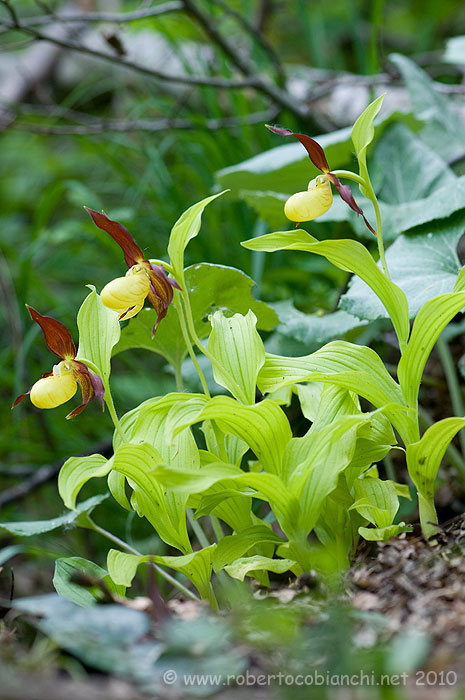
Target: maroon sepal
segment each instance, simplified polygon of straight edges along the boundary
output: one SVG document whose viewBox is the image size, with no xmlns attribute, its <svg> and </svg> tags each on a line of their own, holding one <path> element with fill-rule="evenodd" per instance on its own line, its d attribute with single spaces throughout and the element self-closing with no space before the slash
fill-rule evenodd
<svg viewBox="0 0 465 700">
<path fill-rule="evenodd" d="M 58 321 L 48 316 L 43 316 L 33 308 L 26 304 L 26 306 L 32 318 L 42 329 L 47 346 L 52 352 L 62 359 L 67 359 L 74 358 L 76 354 L 76 349 L 68 329 Z"/>
<path fill-rule="evenodd" d="M 313 139 L 307 135 L 293 132 L 290 129 L 277 127 L 265 124 L 266 128 L 279 135 L 287 136 L 291 135 L 298 139 L 306 149 L 312 163 L 321 171 L 327 174 L 330 170 L 323 148 Z"/>
<path fill-rule="evenodd" d="M 15 401 L 11 407 L 11 410 L 13 410 L 25 397 L 29 395 L 32 387 L 28 390 L 28 391 L 19 396 L 18 397 Z"/>
<path fill-rule="evenodd" d="M 348 185 L 343 185 L 339 179 L 333 174 L 329 173 L 330 178 L 332 183 L 333 183 L 342 199 L 348 204 L 350 208 L 358 214 L 362 215 L 365 223 L 369 230 L 376 236 L 378 236 L 376 232 L 369 223 L 366 218 L 362 210 L 356 202 Z"/>
<path fill-rule="evenodd" d="M 119 223 L 108 218 L 103 212 L 101 213 L 86 207 L 84 207 L 92 218 L 96 226 L 102 230 L 106 231 L 117 243 L 121 248 L 124 254 L 125 261 L 129 268 L 136 264 L 140 263 L 144 261 L 144 255 L 134 239 L 127 229 Z"/>
</svg>

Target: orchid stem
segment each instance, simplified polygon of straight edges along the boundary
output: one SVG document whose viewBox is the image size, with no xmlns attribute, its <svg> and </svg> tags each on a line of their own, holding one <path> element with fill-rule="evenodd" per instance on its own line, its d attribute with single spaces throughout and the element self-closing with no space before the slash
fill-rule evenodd
<svg viewBox="0 0 465 700">
<path fill-rule="evenodd" d="M 183 382 L 182 371 L 181 365 L 178 363 L 174 366 L 175 378 L 176 386 L 176 390 L 179 392 L 183 392 L 184 388 Z"/>
<path fill-rule="evenodd" d="M 87 513 L 86 515 L 86 527 L 98 533 L 120 548 L 130 553 L 138 556 L 142 556 L 141 552 L 140 552 L 119 538 L 95 523 Z M 160 575 L 162 577 L 180 591 L 186 596 L 194 600 L 199 601 L 199 599 L 196 595 L 180 582 L 153 562 L 153 566 Z"/>
<path fill-rule="evenodd" d="M 210 547 L 210 543 L 207 538 L 199 522 L 194 519 L 192 511 L 190 508 L 186 508 L 187 519 L 202 548 Z"/>
<path fill-rule="evenodd" d="M 112 420 L 115 428 L 124 443 L 128 443 L 129 440 L 123 429 L 116 412 L 111 393 L 108 383 L 105 389 L 105 402 L 108 408 L 109 413 Z"/>
<path fill-rule="evenodd" d="M 366 181 L 359 175 L 351 171 L 343 170 L 333 170 L 331 173 L 337 177 L 340 177 L 352 180 L 362 186 L 366 186 Z"/>
<path fill-rule="evenodd" d="M 188 296 L 185 292 L 182 292 L 183 299 L 186 307 L 186 317 L 189 331 L 194 342 L 197 347 L 209 360 L 213 367 L 218 366 L 223 372 L 224 369 L 218 362 L 217 360 L 202 343 L 196 331 Z M 230 376 L 231 381 L 234 382 L 234 378 Z M 238 387 L 237 382 L 235 387 Z"/>
<path fill-rule="evenodd" d="M 390 279 L 389 273 L 385 256 L 384 244 L 383 240 L 382 229 L 382 225 L 381 218 L 378 201 L 370 185 L 372 196 L 371 200 L 373 204 L 375 210 L 377 226 L 377 237 L 378 249 L 380 258 L 385 276 Z"/>
<path fill-rule="evenodd" d="M 451 351 L 447 342 L 443 337 L 439 337 L 437 341 L 436 345 L 448 387 L 453 410 L 455 415 L 463 417 L 465 414 L 465 406 Z M 462 429 L 459 433 L 459 437 L 462 453 L 462 459 L 465 458 L 465 434 Z"/>
<path fill-rule="evenodd" d="M 183 311 L 183 308 L 181 300 L 183 298 L 178 290 L 174 290 L 176 301 L 176 307 L 183 337 L 190 357 L 198 373 L 203 390 L 207 398 L 211 398 L 207 383 L 192 346 Z"/>
<path fill-rule="evenodd" d="M 210 517 L 213 530 L 215 535 L 217 539 L 217 541 L 220 541 L 224 536 L 224 532 L 220 521 L 217 516 L 213 515 L 210 516 Z"/>
<path fill-rule="evenodd" d="M 381 217 L 378 202 L 370 181 L 351 171 L 343 170 L 333 170 L 333 174 L 340 177 L 352 180 L 362 186 L 365 190 L 369 199 L 372 203 L 375 211 L 377 226 L 377 240 L 379 255 L 385 276 L 390 280 L 390 277 L 386 261 L 383 238 Z"/>
</svg>

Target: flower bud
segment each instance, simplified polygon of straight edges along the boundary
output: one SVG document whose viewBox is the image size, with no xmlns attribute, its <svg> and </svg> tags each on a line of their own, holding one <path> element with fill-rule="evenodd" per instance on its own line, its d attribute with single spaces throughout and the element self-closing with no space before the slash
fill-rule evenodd
<svg viewBox="0 0 465 700">
<path fill-rule="evenodd" d="M 102 290 L 100 296 L 104 305 L 120 314 L 124 314 L 124 318 L 128 319 L 134 316 L 142 309 L 145 300 L 150 290 L 150 281 L 144 270 L 122 277 L 117 278 L 108 283 Z M 127 314 L 128 309 L 132 309 Z"/>
<path fill-rule="evenodd" d="M 33 385 L 30 391 L 30 401 L 37 407 L 43 409 L 49 409 L 54 408 L 66 402 L 74 396 L 77 390 L 77 383 L 73 374 L 62 374 L 60 375 L 54 375 L 42 378 Z"/>
<path fill-rule="evenodd" d="M 298 192 L 291 196 L 285 203 L 284 212 L 287 218 L 292 221 L 299 222 L 313 220 L 328 211 L 332 204 L 333 198 L 331 186 L 330 182 L 322 176 L 319 176 L 311 181 L 306 192 Z"/>
</svg>

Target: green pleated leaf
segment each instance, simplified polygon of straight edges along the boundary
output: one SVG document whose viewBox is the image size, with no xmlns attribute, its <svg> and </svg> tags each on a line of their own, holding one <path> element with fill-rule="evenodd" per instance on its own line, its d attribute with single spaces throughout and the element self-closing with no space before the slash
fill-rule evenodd
<svg viewBox="0 0 465 700">
<path fill-rule="evenodd" d="M 107 483 L 111 494 L 121 507 L 131 512 L 132 509 L 126 494 L 126 476 L 115 471 L 111 471 L 108 476 Z"/>
<path fill-rule="evenodd" d="M 96 368 L 104 383 L 107 385 L 111 370 L 110 362 L 113 348 L 118 342 L 120 335 L 120 325 L 118 319 L 118 314 L 105 306 L 96 292 L 95 288 L 91 287 L 92 291 L 86 298 L 80 308 L 77 318 L 77 323 L 79 331 L 79 345 L 77 359 L 90 361 Z"/>
<path fill-rule="evenodd" d="M 134 491 L 135 500 L 134 504 L 139 514 L 143 514 L 153 526 L 161 538 L 167 543 L 184 552 L 192 551 L 187 533 L 184 503 L 183 499 L 170 498 L 156 476 L 156 469 L 165 465 L 158 451 L 151 445 L 147 443 L 141 444 L 123 444 L 116 451 L 113 458 L 113 469 L 126 477 Z"/>
<path fill-rule="evenodd" d="M 157 480 L 167 488 L 191 494 L 198 493 L 204 491 L 220 480 L 242 476 L 244 473 L 240 468 L 234 465 L 229 465 L 223 462 L 213 462 L 207 464 L 197 471 L 193 471 L 179 468 L 174 469 L 170 468 L 162 467 L 157 468 L 156 473 Z"/>
<path fill-rule="evenodd" d="M 207 548 L 182 556 L 132 555 L 112 549 L 108 552 L 107 563 L 109 573 L 115 583 L 129 587 L 136 573 L 139 564 L 146 562 L 151 562 L 168 567 L 185 575 L 196 587 L 202 597 L 213 602 L 214 598 L 210 582 L 212 569 L 212 559 L 216 546 L 215 543 Z"/>
<path fill-rule="evenodd" d="M 110 471 L 112 467 L 112 462 L 101 455 L 97 454 L 81 457 L 71 457 L 64 463 L 59 473 L 58 480 L 58 491 L 66 507 L 70 509 L 75 509 L 77 496 L 85 483 L 92 478 L 102 477 L 107 475 Z"/>
<path fill-rule="evenodd" d="M 243 555 L 250 549 L 256 545 L 262 543 L 282 544 L 283 540 L 272 531 L 270 527 L 263 524 L 257 524 L 239 533 L 223 537 L 218 544 L 213 557 L 213 567 L 216 574 L 227 565 L 232 563 Z"/>
<path fill-rule="evenodd" d="M 418 442 L 410 444 L 407 448 L 407 464 L 410 476 L 418 489 L 423 493 L 432 492 L 439 467 L 448 446 L 458 431 L 465 426 L 465 418 L 451 417 L 439 421 L 428 428 Z"/>
<path fill-rule="evenodd" d="M 356 156 L 359 163 L 360 175 L 365 179 L 369 178 L 366 164 L 366 154 L 367 148 L 374 139 L 375 132 L 373 123 L 375 118 L 380 110 L 385 96 L 383 94 L 371 103 L 357 119 L 353 127 L 351 134 Z M 364 188 L 360 187 L 363 194 Z"/>
<path fill-rule="evenodd" d="M 352 479 L 358 476 L 372 464 L 378 462 L 384 458 L 397 443 L 397 441 L 391 424 L 386 415 L 382 413 L 378 413 L 373 415 L 369 423 L 361 427 L 352 459 L 346 474 L 348 482 Z"/>
<path fill-rule="evenodd" d="M 354 483 L 354 491 L 356 500 L 350 509 L 355 509 L 361 516 L 378 528 L 384 528 L 392 525 L 399 506 L 397 491 L 394 482 L 387 480 L 382 480 L 375 478 L 364 478 L 362 479 L 356 479 Z"/>
<path fill-rule="evenodd" d="M 61 516 L 49 520 L 35 521 L 28 521 L 4 522 L 0 523 L 0 529 L 4 530 L 9 533 L 20 536 L 30 536 L 52 531 L 61 527 L 68 527 L 79 523 L 81 516 L 86 513 L 90 513 L 96 506 L 108 497 L 106 494 L 92 497 L 77 505 L 76 509 Z"/>
<path fill-rule="evenodd" d="M 225 571 L 233 578 L 243 581 L 246 575 L 253 575 L 253 571 L 268 571 L 280 574 L 290 570 L 296 566 L 297 562 L 289 559 L 273 559 L 259 555 L 255 555 L 250 557 L 240 558 L 231 564 L 224 567 Z"/>
<path fill-rule="evenodd" d="M 413 527 L 402 522 L 401 523 L 381 528 L 373 528 L 359 527 L 358 530 L 359 534 L 366 540 L 371 541 L 379 541 L 386 542 L 393 537 L 395 537 L 404 532 L 409 532 L 413 530 Z"/>
<path fill-rule="evenodd" d="M 369 415 L 360 415 L 343 418 L 317 432 L 291 442 L 289 459 L 295 466 L 289 477 L 289 488 L 299 502 L 301 510 L 300 526 L 304 532 L 308 533 L 315 527 L 323 507 L 326 498 L 336 487 L 339 475 L 350 463 L 354 452 L 358 430 L 364 422 L 369 420 Z"/>
<path fill-rule="evenodd" d="M 414 322 L 407 350 L 403 355 L 398 366 L 398 377 L 406 402 L 409 406 L 416 407 L 420 383 L 425 365 L 434 345 L 443 330 L 452 319 L 465 305 L 465 292 L 457 292 L 441 295 L 425 303 L 420 310 Z"/>
<path fill-rule="evenodd" d="M 200 459 L 198 449 L 189 427 L 185 427 L 179 430 L 178 427 L 195 420 L 198 414 L 207 403 L 207 399 L 202 395 L 178 392 L 169 394 L 163 397 L 148 400 L 139 407 L 130 435 L 133 442 L 144 442 L 152 445 L 160 454 L 164 462 L 174 467 L 181 466 L 196 469 L 200 466 Z"/>
<path fill-rule="evenodd" d="M 171 232 L 168 247 L 168 253 L 174 272 L 174 277 L 179 281 L 184 280 L 184 252 L 190 240 L 196 236 L 200 230 L 202 214 L 206 206 L 211 202 L 228 190 L 224 191 L 206 198 L 195 204 L 185 211 L 174 225 Z"/>
<path fill-rule="evenodd" d="M 208 349 L 217 361 L 213 365 L 213 374 L 216 382 L 230 391 L 241 402 L 248 405 L 255 404 L 255 399 L 257 375 L 265 360 L 265 351 L 262 340 L 256 330 L 257 319 L 251 310 L 245 316 L 238 314 L 227 318 L 222 311 L 218 311 L 211 316 L 212 331 L 209 338 Z"/>
<path fill-rule="evenodd" d="M 264 469 L 271 472 L 279 473 L 281 466 L 283 452 L 287 443 L 291 439 L 292 434 L 289 422 L 281 407 L 272 401 L 265 400 L 253 406 L 243 406 L 230 397 L 216 396 L 210 400 L 206 406 L 195 419 L 191 419 L 188 424 L 195 422 L 207 420 L 214 420 L 220 429 L 227 433 L 231 433 L 247 443 L 263 465 Z"/>
<path fill-rule="evenodd" d="M 303 230 L 299 229 L 294 231 L 277 232 L 251 239 L 241 244 L 248 249 L 271 252 L 279 250 L 301 250 L 315 253 L 324 257 L 337 267 L 343 270 L 356 274 L 372 289 L 388 312 L 398 336 L 401 347 L 406 345 L 409 333 L 409 314 L 407 300 L 402 290 L 389 280 L 381 271 L 364 245 L 355 240 L 337 240 L 319 241 Z"/>
<path fill-rule="evenodd" d="M 291 358 L 266 354 L 266 362 L 259 373 L 258 384 L 261 391 L 265 393 L 272 392 L 284 386 L 301 382 L 315 381 L 336 384 L 365 398 L 377 408 L 384 408 L 384 413 L 399 431 L 405 441 L 411 441 L 410 437 L 415 425 L 405 409 L 403 396 L 400 388 L 387 371 L 379 356 L 369 348 L 342 341 L 335 341 L 328 344 L 318 351 L 308 356 Z"/>
</svg>

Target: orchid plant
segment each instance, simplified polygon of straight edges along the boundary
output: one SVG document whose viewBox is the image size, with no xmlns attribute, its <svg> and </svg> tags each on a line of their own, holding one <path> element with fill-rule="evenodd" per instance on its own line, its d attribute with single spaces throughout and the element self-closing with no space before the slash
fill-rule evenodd
<svg viewBox="0 0 465 700">
<path fill-rule="evenodd" d="M 124 226 L 93 210 L 88 210 L 95 224 L 110 235 L 123 251 L 129 273 L 108 283 L 99 295 L 93 287 L 78 312 L 79 352 L 62 324 L 29 308 L 33 320 L 40 324 L 48 346 L 62 361 L 30 389 L 30 400 L 38 408 L 51 408 L 71 399 L 80 383 L 83 403 L 67 417 L 76 416 L 94 395 L 106 404 L 115 427 L 112 458 L 97 454 L 67 459 L 61 470 L 57 486 L 67 508 L 79 511 L 78 525 L 96 530 L 118 546 L 108 552 L 107 568 L 114 585 L 129 587 L 141 562 L 149 562 L 187 595 L 194 595 L 165 568 L 186 575 L 201 596 L 217 606 L 211 576 L 222 571 L 241 581 L 248 575 L 267 586 L 269 572 L 299 574 L 313 567 L 345 567 L 360 538 L 384 541 L 410 528 L 395 521 L 400 498 L 410 498 L 408 486 L 380 477 L 377 465 L 393 448 L 404 451 L 409 474 L 417 491 L 422 530 L 427 539 L 435 534 L 434 482 L 444 451 L 465 422 L 465 417 L 450 417 L 435 423 L 421 437 L 418 419 L 418 395 L 423 369 L 433 346 L 447 323 L 465 306 L 465 276 L 460 272 L 453 292 L 436 297 L 422 306 L 410 330 L 408 303 L 403 291 L 391 281 L 385 260 L 381 216 L 367 168 L 366 151 L 374 136 L 373 121 L 381 107 L 382 97 L 374 101 L 357 120 L 351 133 L 360 172 L 331 171 L 322 148 L 309 136 L 270 126 L 274 134 L 297 137 L 322 173 L 310 182 L 307 190 L 293 194 L 285 204 L 285 213 L 292 222 L 311 221 L 331 207 L 333 185 L 347 204 L 362 217 L 378 243 L 379 265 L 366 247 L 356 240 L 318 240 L 302 229 L 275 232 L 243 242 L 244 247 L 257 251 L 298 250 L 324 257 L 338 268 L 359 276 L 376 294 L 389 314 L 398 339 L 400 358 L 395 379 L 372 348 L 336 340 L 301 358 L 268 354 L 256 328 L 271 329 L 273 311 L 250 296 L 250 280 L 237 270 L 207 264 L 184 269 L 184 251 L 190 240 L 199 234 L 203 209 L 223 193 L 214 195 L 190 207 L 173 226 L 168 247 L 169 261 L 147 259 Z M 110 356 L 129 347 L 148 347 L 149 343 L 174 364 L 179 391 L 147 400 L 118 419 L 110 394 Z M 92 478 L 106 478 L 111 495 L 121 507 L 147 519 L 163 542 L 177 552 L 167 556 L 137 551 L 97 525 L 77 500 L 82 487 Z M 311 426 L 303 437 L 294 437 L 286 409 L 294 395 Z M 184 392 L 180 367 L 187 353 L 199 376 L 202 393 Z M 373 205 L 377 228 L 371 226 L 349 188 L 339 178 L 354 181 Z M 212 395 L 198 355 L 211 365 L 215 382 L 227 393 Z M 360 398 L 368 402 L 373 410 L 362 411 Z M 143 307 L 147 299 L 156 313 Z M 264 397 L 256 401 L 257 385 Z M 130 321 L 121 332 L 120 321 Z"/>
</svg>

